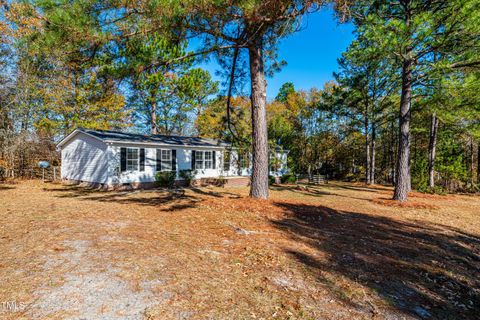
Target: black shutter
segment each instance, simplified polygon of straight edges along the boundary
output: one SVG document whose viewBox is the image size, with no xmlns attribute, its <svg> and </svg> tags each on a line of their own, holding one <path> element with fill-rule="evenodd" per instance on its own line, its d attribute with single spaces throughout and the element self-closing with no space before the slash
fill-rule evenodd
<svg viewBox="0 0 480 320">
<path fill-rule="evenodd" d="M 140 148 L 140 152 L 139 167 L 140 171 L 145 171 L 145 150 L 144 148 Z"/>
<path fill-rule="evenodd" d="M 156 171 L 161 171 L 161 149 L 156 149 Z"/>
<path fill-rule="evenodd" d="M 195 165 L 196 153 L 195 155 L 196 151 L 194 150 L 192 150 L 192 160 L 191 169 L 194 170 L 195 170 Z"/>
<path fill-rule="evenodd" d="M 123 147 L 121 149 L 120 166 L 121 172 L 125 172 L 126 170 L 126 161 L 127 149 Z"/>
<path fill-rule="evenodd" d="M 212 151 L 212 169 L 216 169 L 216 151 Z"/>
<path fill-rule="evenodd" d="M 174 149 L 170 152 L 172 152 L 172 163 L 171 168 L 172 166 L 172 171 L 176 171 L 176 150 Z"/>
</svg>

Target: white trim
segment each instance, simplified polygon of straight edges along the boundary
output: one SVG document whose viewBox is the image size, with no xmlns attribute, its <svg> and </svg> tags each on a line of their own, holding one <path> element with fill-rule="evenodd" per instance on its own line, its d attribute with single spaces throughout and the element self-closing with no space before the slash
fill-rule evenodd
<svg viewBox="0 0 480 320">
<path fill-rule="evenodd" d="M 56 144 L 57 148 L 61 148 L 64 144 L 70 140 L 76 135 L 79 133 L 81 133 L 93 138 L 99 141 L 104 142 L 106 142 L 105 141 L 91 134 L 85 132 L 79 129 L 75 129 L 75 130 L 65 137 L 58 143 Z"/>
</svg>

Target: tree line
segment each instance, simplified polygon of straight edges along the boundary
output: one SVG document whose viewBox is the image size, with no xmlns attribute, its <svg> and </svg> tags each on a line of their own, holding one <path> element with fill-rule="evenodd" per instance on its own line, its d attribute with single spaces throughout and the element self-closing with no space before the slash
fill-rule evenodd
<svg viewBox="0 0 480 320">
<path fill-rule="evenodd" d="M 363 180 L 368 184 L 391 183 L 395 186 L 394 199 L 405 201 L 412 187 L 421 191 L 460 190 L 478 190 L 480 103 L 477 95 L 479 84 L 480 4 L 473 0 L 452 0 L 280 1 L 147 1 L 129 2 L 113 0 L 2 1 L 0 16 L 0 135 L 2 167 L 23 169 L 38 159 L 55 158 L 53 141 L 77 127 L 104 129 L 126 129 L 133 125 L 145 132 L 164 134 L 196 134 L 230 140 L 241 150 L 252 153 L 252 174 L 251 197 L 268 198 L 268 168 L 275 160 L 268 155 L 271 148 L 290 149 L 289 166 L 295 173 L 324 173 L 340 179 Z M 305 16 L 331 8 L 339 21 L 354 24 L 355 39 L 339 59 L 339 72 L 322 88 L 296 92 L 293 82 L 285 84 L 274 100 L 266 101 L 266 79 L 282 68 L 283 62 L 277 51 L 278 41 L 299 29 Z M 215 82 L 198 64 L 214 58 L 221 67 L 222 83 Z"/>
</svg>

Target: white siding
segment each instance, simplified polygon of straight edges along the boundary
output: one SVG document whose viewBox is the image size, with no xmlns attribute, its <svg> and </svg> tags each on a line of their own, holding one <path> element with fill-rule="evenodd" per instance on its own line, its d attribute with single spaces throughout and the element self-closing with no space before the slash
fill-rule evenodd
<svg viewBox="0 0 480 320">
<path fill-rule="evenodd" d="M 252 159 L 250 159 L 250 166 L 247 168 L 239 168 L 239 153 L 235 150 L 231 150 L 230 166 L 230 170 L 224 174 L 227 176 L 250 176 L 252 172 Z M 279 161 L 279 167 L 277 171 L 269 170 L 269 175 L 276 176 L 280 176 L 288 172 L 287 161 L 288 152 L 284 151 L 276 151 L 275 156 Z"/>
<path fill-rule="evenodd" d="M 237 151 L 235 150 L 231 150 L 230 155 L 230 170 L 224 175 L 229 176 L 250 176 L 251 174 L 251 168 L 239 168 L 239 155 Z"/>
<path fill-rule="evenodd" d="M 110 184 L 119 184 L 139 182 L 155 182 L 156 166 L 156 149 L 176 149 L 177 164 L 177 179 L 179 170 L 191 170 L 192 154 L 192 150 L 216 151 L 216 168 L 214 169 L 197 170 L 196 173 L 195 178 L 216 177 L 223 175 L 223 150 L 210 148 L 200 147 L 195 148 L 189 147 L 149 146 L 130 144 L 116 144 L 110 146 L 110 161 L 109 159 L 111 175 Z M 120 172 L 120 153 L 121 147 L 134 148 L 145 148 L 145 171 L 140 171 Z"/>
<path fill-rule="evenodd" d="M 107 159 L 108 155 L 107 150 L 107 145 L 99 140 L 82 133 L 79 133 L 69 141 L 66 145 L 62 146 L 61 155 L 62 159 L 61 166 L 61 172 L 62 178 L 95 183 L 107 183 L 108 179 L 108 163 Z"/>
<path fill-rule="evenodd" d="M 126 183 L 149 182 L 155 182 L 156 158 L 156 149 L 142 146 L 134 145 L 113 145 L 109 146 L 110 150 L 110 161 L 109 161 L 112 174 L 111 175 L 111 179 L 110 184 L 122 184 Z M 120 150 L 122 146 L 129 148 L 145 148 L 145 167 L 144 171 L 135 170 L 131 171 L 120 172 Z"/>
<path fill-rule="evenodd" d="M 216 169 L 208 169 L 196 170 L 195 179 L 212 178 L 222 176 L 250 176 L 251 168 L 238 169 L 238 154 L 235 150 L 231 150 L 230 170 L 224 171 L 224 149 L 207 147 L 162 146 L 126 143 L 105 143 L 86 134 L 79 132 L 63 145 L 61 153 L 62 157 L 61 169 L 62 177 L 67 179 L 112 185 L 143 182 L 154 182 L 156 171 L 156 149 L 175 149 L 177 161 L 177 179 L 179 170 L 192 170 L 192 150 L 216 152 Z M 140 171 L 120 172 L 120 153 L 121 147 L 145 149 L 145 171 Z M 283 162 L 279 172 L 269 174 L 283 174 L 286 170 L 286 163 L 287 153 L 278 153 L 277 157 Z"/>
<path fill-rule="evenodd" d="M 181 152 L 182 154 L 182 161 L 181 163 L 183 167 L 180 167 L 180 170 L 185 169 L 190 170 L 192 166 L 192 150 L 205 151 L 216 151 L 215 155 L 216 159 L 215 158 L 216 164 L 215 169 L 196 169 L 195 178 L 199 179 L 202 178 L 210 178 L 222 176 L 224 175 L 223 166 L 223 150 L 217 150 L 205 148 L 199 148 L 193 149 L 185 149 Z M 178 150 L 177 153 L 178 155 Z"/>
</svg>

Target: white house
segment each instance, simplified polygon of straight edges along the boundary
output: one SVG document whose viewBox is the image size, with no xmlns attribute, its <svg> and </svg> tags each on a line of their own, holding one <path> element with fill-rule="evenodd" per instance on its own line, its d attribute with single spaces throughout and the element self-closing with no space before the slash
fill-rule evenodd
<svg viewBox="0 0 480 320">
<path fill-rule="evenodd" d="M 242 165 L 251 161 L 240 161 L 238 153 L 231 149 L 231 144 L 217 140 L 195 137 L 155 135 L 145 135 L 113 131 L 77 129 L 62 140 L 57 145 L 61 152 L 61 173 L 62 179 L 76 182 L 85 182 L 89 184 L 110 187 L 129 185 L 136 187 L 146 187 L 154 185 L 157 171 L 176 171 L 178 180 L 180 170 L 194 170 L 196 179 L 216 178 L 223 177 L 235 185 L 248 184 L 251 170 L 248 166 Z M 286 151 L 276 151 L 276 170 L 270 174 L 279 175 L 286 172 Z"/>
</svg>

